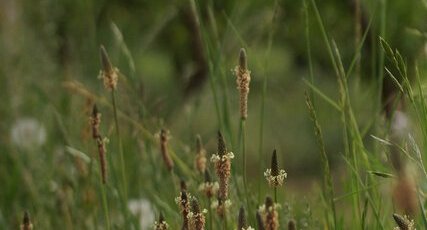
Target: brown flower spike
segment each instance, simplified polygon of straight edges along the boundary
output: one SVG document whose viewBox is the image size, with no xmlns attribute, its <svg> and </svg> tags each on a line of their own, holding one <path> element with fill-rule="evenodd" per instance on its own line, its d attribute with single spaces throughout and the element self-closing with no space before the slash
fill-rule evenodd
<svg viewBox="0 0 427 230">
<path fill-rule="evenodd" d="M 271 164 L 271 168 L 266 170 L 266 172 L 264 172 L 264 176 L 265 176 L 270 186 L 275 187 L 281 186 L 282 185 L 284 180 L 287 176 L 287 174 L 284 169 L 279 169 L 278 163 L 276 150 L 274 150 L 272 155 Z"/>
<path fill-rule="evenodd" d="M 189 230 L 189 220 L 188 216 L 190 212 L 190 201 L 191 197 L 189 193 L 186 190 L 186 185 L 184 181 L 181 181 L 180 186 L 181 184 L 181 191 L 179 196 L 175 198 L 175 201 L 178 205 L 180 209 L 182 215 L 183 221 L 182 230 Z"/>
<path fill-rule="evenodd" d="M 256 214 L 256 218 L 257 222 L 258 230 L 265 230 L 264 222 L 263 221 L 262 217 L 259 210 L 258 212 L 257 210 Z"/>
<path fill-rule="evenodd" d="M 247 116 L 247 105 L 249 89 L 250 79 L 251 81 L 250 72 L 247 68 L 247 60 L 246 53 L 245 49 L 241 48 L 239 55 L 239 65 L 235 67 L 235 73 L 236 77 L 237 89 L 239 90 L 240 98 L 240 115 L 242 120 L 246 120 Z"/>
<path fill-rule="evenodd" d="M 214 182 L 212 181 L 208 170 L 206 170 L 205 173 L 205 179 L 204 183 L 200 184 L 199 187 L 199 191 L 203 192 L 209 199 L 216 195 L 218 191 L 219 187 L 219 186 L 218 182 Z"/>
<path fill-rule="evenodd" d="M 102 78 L 104 83 L 105 88 L 109 90 L 115 90 L 117 86 L 118 78 L 118 69 L 113 66 L 110 60 L 107 52 L 104 46 L 102 44 L 100 47 L 100 54 L 102 69 L 100 72 L 100 78 Z"/>
<path fill-rule="evenodd" d="M 154 229 L 157 230 L 167 230 L 169 227 L 164 218 L 163 213 L 160 213 L 159 220 L 154 223 Z"/>
<path fill-rule="evenodd" d="M 249 227 L 246 220 L 246 216 L 245 211 L 243 207 L 240 207 L 238 217 L 238 225 L 237 230 L 254 230 L 250 225 Z"/>
<path fill-rule="evenodd" d="M 90 123 L 92 127 L 92 136 L 95 141 L 96 141 L 98 150 L 99 160 L 101 173 L 102 183 L 105 184 L 106 182 L 107 173 L 106 156 L 106 150 L 105 145 L 106 139 L 102 138 L 100 133 L 99 128 L 101 120 L 101 115 L 98 111 L 96 104 L 94 104 L 91 117 L 90 118 Z"/>
<path fill-rule="evenodd" d="M 228 196 L 229 178 L 230 180 L 231 170 L 231 159 L 233 159 L 235 155 L 231 152 L 227 152 L 227 150 L 224 139 L 221 133 L 221 132 L 218 131 L 218 150 L 217 154 L 213 154 L 211 158 L 211 162 L 215 163 L 215 167 L 216 173 L 219 179 L 219 192 L 218 197 L 223 201 L 227 200 Z"/>
<path fill-rule="evenodd" d="M 23 220 L 21 225 L 20 228 L 22 230 L 32 230 L 33 228 L 33 226 L 31 222 L 29 213 L 30 212 L 26 211 L 25 210 Z"/>
<path fill-rule="evenodd" d="M 261 206 L 259 211 L 262 216 L 264 226 L 266 230 L 275 230 L 279 229 L 279 224 L 277 208 L 278 208 L 278 205 L 274 203 L 273 199 L 271 197 L 267 197 L 264 205 Z"/>
<path fill-rule="evenodd" d="M 395 221 L 398 226 L 399 227 L 395 227 L 394 230 L 415 230 L 414 224 L 415 225 L 413 220 L 410 220 L 407 216 L 403 216 L 403 217 L 397 214 L 393 214 L 393 217 Z"/>
<path fill-rule="evenodd" d="M 205 216 L 206 210 L 201 210 L 199 205 L 196 199 L 193 199 L 191 203 L 191 211 L 189 214 L 188 218 L 190 222 L 189 226 L 189 230 L 204 230 L 205 228 Z"/>
<path fill-rule="evenodd" d="M 206 151 L 203 147 L 202 141 L 200 135 L 197 135 L 196 140 L 196 153 L 195 162 L 195 166 L 199 173 L 203 174 L 205 172 L 206 168 L 206 164 L 207 160 L 206 157 Z"/>
<path fill-rule="evenodd" d="M 160 144 L 161 154 L 164 162 L 168 170 L 168 171 L 172 171 L 174 164 L 169 154 L 167 145 L 168 141 L 168 133 L 165 129 L 161 129 L 160 134 Z"/>
</svg>

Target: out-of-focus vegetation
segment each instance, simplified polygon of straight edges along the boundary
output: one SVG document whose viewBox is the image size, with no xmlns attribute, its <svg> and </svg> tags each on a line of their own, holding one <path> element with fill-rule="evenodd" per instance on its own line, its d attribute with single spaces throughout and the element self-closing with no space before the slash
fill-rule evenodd
<svg viewBox="0 0 427 230">
<path fill-rule="evenodd" d="M 251 79 L 246 126 L 247 179 L 252 209 L 248 221 L 255 227 L 254 208 L 263 202 L 265 195 L 273 195 L 262 174 L 270 165 L 271 152 L 276 148 L 280 161 L 280 167 L 286 170 L 288 177 L 278 192 L 282 227 L 292 218 L 296 220 L 298 229 L 389 229 L 394 226 L 391 214 L 395 212 L 411 215 L 419 229 L 425 227 L 423 211 L 426 177 L 419 169 L 418 159 L 411 154 L 419 146 L 422 160 L 425 154 L 424 90 L 427 3 L 423 1 L 381 0 L 377 1 L 335 0 L 307 1 L 194 1 L 42 0 L 38 1 L 4 0 L 0 2 L 0 166 L 0 229 L 18 229 L 25 209 L 31 213 L 35 229 L 106 229 L 96 143 L 92 140 L 89 120 L 94 102 L 102 115 L 101 131 L 109 140 L 107 147 L 109 182 L 104 186 L 112 229 L 148 229 L 161 210 L 173 230 L 181 225 L 180 215 L 174 199 L 178 194 L 178 178 L 185 180 L 192 194 L 200 199 L 203 207 L 209 209 L 208 215 L 215 214 L 196 190 L 203 177 L 187 170 L 194 170 L 195 136 L 200 133 L 209 157 L 216 152 L 217 130 L 223 131 L 229 150 L 234 152 L 230 218 L 227 229 L 234 229 L 239 207 L 248 203 L 242 197 L 243 185 L 238 92 L 233 71 L 238 62 L 240 47 L 246 48 Z M 110 94 L 98 77 L 101 68 L 99 50 L 101 43 L 106 47 L 112 62 L 121 71 L 116 94 L 119 123 L 123 145 L 127 188 L 121 187 L 119 148 Z M 417 209 L 415 213 L 401 212 L 393 184 L 401 185 L 401 170 L 393 160 L 389 141 L 402 145 L 399 162 L 407 162 L 411 177 L 416 181 Z M 304 95 L 306 90 L 312 99 L 320 126 L 333 180 L 335 198 L 324 192 L 324 167 Z M 161 159 L 158 137 L 161 127 L 169 130 L 171 138 L 169 142 L 177 168 L 172 180 Z M 396 139 L 393 131 L 395 126 L 403 126 L 404 134 Z M 338 217 L 333 219 L 328 198 L 333 199 Z M 388 173 L 383 179 L 368 171 Z M 214 216 L 215 229 L 220 229 L 220 219 Z M 141 218 L 132 210 L 143 207 Z M 396 110 L 403 115 L 404 122 L 394 115 Z M 414 85 L 411 93 L 404 79 Z M 124 202 L 123 192 L 126 188 L 128 203 Z M 344 69 L 335 72 L 341 61 Z"/>
</svg>

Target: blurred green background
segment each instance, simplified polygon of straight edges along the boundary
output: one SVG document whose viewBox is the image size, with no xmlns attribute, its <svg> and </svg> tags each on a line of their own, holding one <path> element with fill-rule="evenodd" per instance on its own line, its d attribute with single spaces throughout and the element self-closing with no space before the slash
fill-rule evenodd
<svg viewBox="0 0 427 230">
<path fill-rule="evenodd" d="M 287 188 L 298 197 L 310 196 L 321 177 L 321 166 L 312 126 L 305 106 L 304 93 L 308 86 L 302 81 L 309 78 L 306 39 L 306 19 L 304 2 L 292 0 L 274 1 L 196 1 L 200 27 L 194 16 L 189 1 L 100 0 L 96 1 L 74 0 L 1 0 L 0 5 L 0 153 L 0 228 L 10 229 L 19 223 L 23 210 L 28 209 L 35 214 L 40 229 L 49 229 L 62 223 L 75 223 L 74 229 L 91 228 L 93 223 L 86 223 L 85 212 L 78 212 L 78 207 L 88 211 L 94 195 L 86 189 L 91 183 L 78 167 L 77 159 L 66 152 L 65 145 L 81 150 L 91 157 L 97 157 L 88 134 L 88 117 L 94 98 L 82 95 L 83 87 L 96 96 L 102 115 L 102 129 L 106 136 L 114 135 L 111 109 L 101 101 L 110 99 L 99 78 L 99 47 L 102 43 L 107 49 L 113 62 L 123 75 L 118 84 L 119 109 L 133 121 L 141 124 L 154 135 L 162 127 L 168 128 L 172 137 L 171 144 L 185 161 L 190 163 L 196 133 L 202 136 L 209 154 L 215 153 L 216 135 L 219 125 L 210 80 L 217 84 L 220 100 L 228 103 L 231 132 L 234 136 L 227 136 L 230 145 L 235 144 L 239 122 L 238 95 L 232 70 L 237 64 L 239 48 L 246 48 L 252 78 L 249 97 L 249 114 L 247 131 L 250 177 L 258 178 L 258 164 L 268 165 L 270 154 L 275 147 L 278 151 L 281 165 L 288 172 Z M 362 50 L 360 76 L 351 79 L 354 109 L 361 127 L 367 127 L 377 112 L 375 98 L 377 88 L 379 39 L 380 34 L 412 64 L 417 60 L 423 67 L 426 53 L 425 48 L 427 9 L 424 1 L 381 0 L 377 1 L 361 1 L 362 36 L 367 26 L 372 23 Z M 322 0 L 317 2 L 329 35 L 340 49 L 344 65 L 348 66 L 355 52 L 357 39 L 354 0 Z M 151 182 L 156 175 L 145 153 L 148 147 L 141 147 L 144 138 L 134 124 L 122 119 L 127 171 L 130 183 L 136 186 L 129 189 L 129 197 L 146 196 L 144 188 L 151 186 Z M 310 38 L 315 76 L 315 85 L 331 98 L 337 98 L 338 90 L 334 73 L 313 12 L 309 12 Z M 345 167 L 340 157 L 343 148 L 339 113 L 322 100 L 317 100 L 318 113 L 333 171 L 339 176 L 341 167 Z M 263 78 L 267 78 L 265 103 L 263 161 L 258 160 Z M 13 135 L 20 126 L 35 130 L 38 137 Z M 382 14 L 386 14 L 385 31 L 379 31 Z M 114 153 L 115 140 L 110 140 L 111 149 Z M 60 217 L 55 219 L 50 213 L 58 212 Z M 155 152 L 158 146 L 151 146 Z"/>
</svg>

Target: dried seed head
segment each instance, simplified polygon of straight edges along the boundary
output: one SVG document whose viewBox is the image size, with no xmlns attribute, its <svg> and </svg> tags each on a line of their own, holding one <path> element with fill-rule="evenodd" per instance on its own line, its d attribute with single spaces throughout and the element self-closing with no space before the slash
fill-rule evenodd
<svg viewBox="0 0 427 230">
<path fill-rule="evenodd" d="M 161 154 L 164 162 L 168 170 L 168 171 L 172 171 L 174 164 L 169 154 L 168 149 L 167 142 L 168 144 L 168 133 L 165 129 L 161 129 L 160 134 L 160 144 Z"/>
<path fill-rule="evenodd" d="M 274 176 L 278 176 L 279 174 L 279 169 L 277 157 L 276 149 L 274 149 L 271 160 L 271 175 Z"/>
<path fill-rule="evenodd" d="M 118 69 L 113 66 L 110 60 L 107 52 L 104 46 L 102 44 L 100 48 L 100 53 L 102 69 L 100 73 L 100 77 L 103 78 L 105 88 L 109 90 L 115 90 L 117 86 L 118 76 Z"/>
<path fill-rule="evenodd" d="M 239 57 L 239 65 L 235 67 L 235 73 L 236 77 L 237 89 L 239 90 L 240 98 L 240 113 L 241 119 L 245 120 L 247 117 L 247 103 L 249 90 L 249 86 L 251 78 L 250 76 L 250 72 L 247 68 L 247 58 L 245 50 L 243 48 L 240 50 Z"/>
<path fill-rule="evenodd" d="M 247 61 L 246 52 L 244 48 L 242 48 L 240 49 L 239 58 L 239 67 L 242 69 L 247 69 Z"/>
<path fill-rule="evenodd" d="M 205 178 L 205 182 L 211 182 L 211 178 L 210 174 L 208 170 L 205 170 L 204 177 Z"/>
<path fill-rule="evenodd" d="M 292 218 L 290 221 L 289 219 L 288 226 L 288 230 L 296 230 L 296 224 L 294 220 Z"/>
<path fill-rule="evenodd" d="M 259 211 L 256 212 L 256 217 L 258 228 L 260 230 L 265 230 L 264 223 L 261 215 Z"/>
<path fill-rule="evenodd" d="M 101 115 L 98 110 L 96 104 L 94 104 L 92 110 L 92 114 L 90 118 L 90 123 L 92 127 L 92 136 L 95 141 L 96 141 L 97 145 L 99 160 L 101 174 L 102 182 L 104 185 L 106 183 L 107 171 L 107 167 L 105 153 L 106 155 L 106 149 L 105 145 L 107 141 L 107 139 L 103 139 L 100 133 L 99 129 L 101 121 Z"/>
<path fill-rule="evenodd" d="M 200 184 L 199 189 L 199 191 L 201 191 L 209 198 L 210 198 L 217 194 L 218 188 L 219 190 L 219 186 L 218 182 L 212 182 L 212 181 L 209 173 L 207 169 L 205 172 L 205 179 L 204 183 Z"/>
<path fill-rule="evenodd" d="M 192 212 L 196 213 L 200 213 L 200 209 L 197 199 L 193 198 L 195 199 L 192 199 L 191 204 L 191 208 Z"/>
<path fill-rule="evenodd" d="M 96 104 L 94 104 L 92 110 L 92 114 L 90 118 L 90 124 L 92 128 L 92 136 L 95 140 L 96 139 L 100 137 L 100 133 L 99 128 L 101 120 L 101 115 L 98 111 Z"/>
<path fill-rule="evenodd" d="M 416 185 L 413 179 L 408 175 L 399 175 L 398 179 L 393 191 L 393 200 L 395 204 L 397 209 L 403 212 L 408 215 L 412 216 L 416 216 L 418 209 L 419 211 L 418 204 L 418 198 L 416 189 Z"/>
<path fill-rule="evenodd" d="M 161 222 L 165 221 L 164 216 L 162 212 L 160 212 L 159 219 L 160 224 Z"/>
<path fill-rule="evenodd" d="M 183 221 L 182 229 L 184 230 L 188 230 L 189 223 L 189 219 L 188 216 L 190 212 L 190 195 L 185 191 L 187 190 L 183 190 L 180 192 L 180 196 L 175 199 L 175 200 L 179 207 L 182 215 Z"/>
<path fill-rule="evenodd" d="M 31 222 L 29 213 L 30 212 L 26 211 L 25 210 L 23 220 L 21 226 L 21 230 L 32 230 L 33 228 L 33 226 Z"/>
<path fill-rule="evenodd" d="M 103 71 L 108 72 L 112 71 L 113 69 L 113 67 L 110 60 L 107 52 L 104 46 L 102 44 L 100 47 L 100 53 L 102 68 Z"/>
<path fill-rule="evenodd" d="M 180 185 L 181 191 L 186 191 L 187 190 L 187 186 L 184 180 L 182 178 L 180 181 Z"/>
<path fill-rule="evenodd" d="M 230 200 L 225 200 L 221 199 L 219 195 L 218 196 L 217 200 L 216 200 L 212 203 L 211 208 L 215 209 L 216 211 L 216 212 L 220 218 L 224 218 L 226 215 L 227 211 L 231 205 L 232 204 Z"/>
<path fill-rule="evenodd" d="M 154 230 L 167 230 L 169 227 L 164 218 L 163 213 L 160 213 L 159 220 L 154 223 Z"/>
<path fill-rule="evenodd" d="M 219 130 L 218 133 L 218 150 L 217 148 L 218 153 L 217 154 L 222 157 L 223 156 L 227 154 L 227 149 L 225 143 L 225 141 L 221 132 Z"/>
<path fill-rule="evenodd" d="M 196 154 L 198 154 L 203 150 L 203 146 L 202 142 L 201 137 L 202 136 L 198 135 L 196 137 Z"/>
<path fill-rule="evenodd" d="M 229 181 L 231 174 L 231 159 L 233 159 L 235 155 L 231 152 L 227 152 L 227 151 L 224 139 L 221 133 L 221 132 L 218 131 L 218 153 L 212 155 L 211 160 L 215 165 L 216 175 L 218 176 L 219 180 L 219 195 L 220 199 L 225 200 L 227 200 L 228 196 L 228 191 Z"/>
<path fill-rule="evenodd" d="M 265 201 L 265 205 L 266 209 L 271 209 L 269 208 L 273 207 L 274 203 L 272 198 L 268 196 L 267 196 Z"/>
<path fill-rule="evenodd" d="M 205 216 L 204 216 L 207 211 L 205 210 L 201 211 L 200 208 L 199 203 L 198 205 L 197 199 L 192 199 L 191 204 L 191 211 L 189 214 L 189 223 L 190 221 L 189 228 L 191 230 L 204 230 L 205 228 Z"/>
<path fill-rule="evenodd" d="M 97 143 L 98 151 L 100 165 L 102 181 L 103 184 L 106 184 L 107 172 L 106 153 L 106 149 L 105 144 L 108 140 L 106 138 L 102 139 L 100 136 L 96 139 Z"/>
<path fill-rule="evenodd" d="M 283 184 L 284 180 L 287 176 L 287 172 L 286 174 L 285 170 L 279 169 L 278 163 L 276 150 L 274 150 L 272 155 L 271 164 L 271 168 L 266 170 L 264 173 L 264 175 L 270 186 L 275 187 L 281 186 Z"/>
<path fill-rule="evenodd" d="M 403 217 L 397 214 L 393 214 L 393 217 L 395 221 L 398 226 L 395 230 L 415 230 L 414 224 L 415 225 L 413 220 L 410 220 L 407 216 L 403 216 Z"/>
<path fill-rule="evenodd" d="M 274 203 L 272 198 L 271 197 L 267 197 L 265 201 L 265 204 L 261 206 L 259 210 L 262 215 L 262 219 L 266 230 L 277 230 L 279 227 L 278 213 L 276 209 L 277 209 L 278 205 Z"/>
<path fill-rule="evenodd" d="M 245 229 L 247 228 L 247 224 L 246 219 L 245 211 L 243 207 L 244 206 L 240 207 L 238 217 L 238 228 L 237 228 L 238 230 Z"/>
<path fill-rule="evenodd" d="M 195 166 L 199 173 L 204 173 L 206 169 L 206 163 L 207 161 L 206 156 L 206 152 L 204 148 L 202 143 L 201 138 L 199 135 L 197 135 L 196 140 L 196 151 L 195 162 Z"/>
</svg>

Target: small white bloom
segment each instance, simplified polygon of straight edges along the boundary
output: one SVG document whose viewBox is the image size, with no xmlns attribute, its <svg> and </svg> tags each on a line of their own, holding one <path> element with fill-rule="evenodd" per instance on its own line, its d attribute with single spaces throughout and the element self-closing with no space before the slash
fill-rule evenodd
<svg viewBox="0 0 427 230">
<path fill-rule="evenodd" d="M 278 172 L 280 173 L 276 176 L 273 176 L 271 172 L 271 169 L 267 169 L 264 173 L 264 175 L 270 186 L 280 186 L 282 185 L 285 178 L 287 178 L 287 173 L 283 169 Z"/>
<path fill-rule="evenodd" d="M 227 208 L 231 206 L 232 204 L 232 202 L 228 199 L 227 199 L 224 204 L 225 204 L 226 209 Z"/>
<path fill-rule="evenodd" d="M 219 204 L 217 200 L 214 200 L 211 205 L 212 210 L 213 209 L 217 208 Z"/>
<path fill-rule="evenodd" d="M 132 214 L 139 218 L 139 222 L 141 227 L 141 229 L 147 229 L 152 226 L 152 222 L 153 223 L 155 219 L 155 215 L 153 210 L 149 201 L 145 199 L 133 199 L 128 201 L 128 208 Z"/>
<path fill-rule="evenodd" d="M 46 141 L 46 130 L 44 126 L 37 120 L 33 118 L 21 118 L 16 120 L 11 129 L 10 136 L 13 143 L 20 148 L 27 150 L 30 150 L 31 148 L 38 147 L 42 146 Z"/>
<path fill-rule="evenodd" d="M 217 152 L 217 154 L 213 154 L 211 157 L 211 162 L 215 163 L 221 160 L 222 161 L 226 161 L 227 159 L 231 159 L 230 160 L 234 158 L 234 153 L 232 152 L 230 152 L 226 154 L 221 157 L 220 156 Z"/>
<path fill-rule="evenodd" d="M 394 111 L 393 117 L 391 123 L 391 129 L 393 130 L 394 134 L 399 136 L 404 137 L 409 133 L 410 121 L 408 117 L 405 113 L 400 111 L 396 111 L 395 113 Z"/>
</svg>

